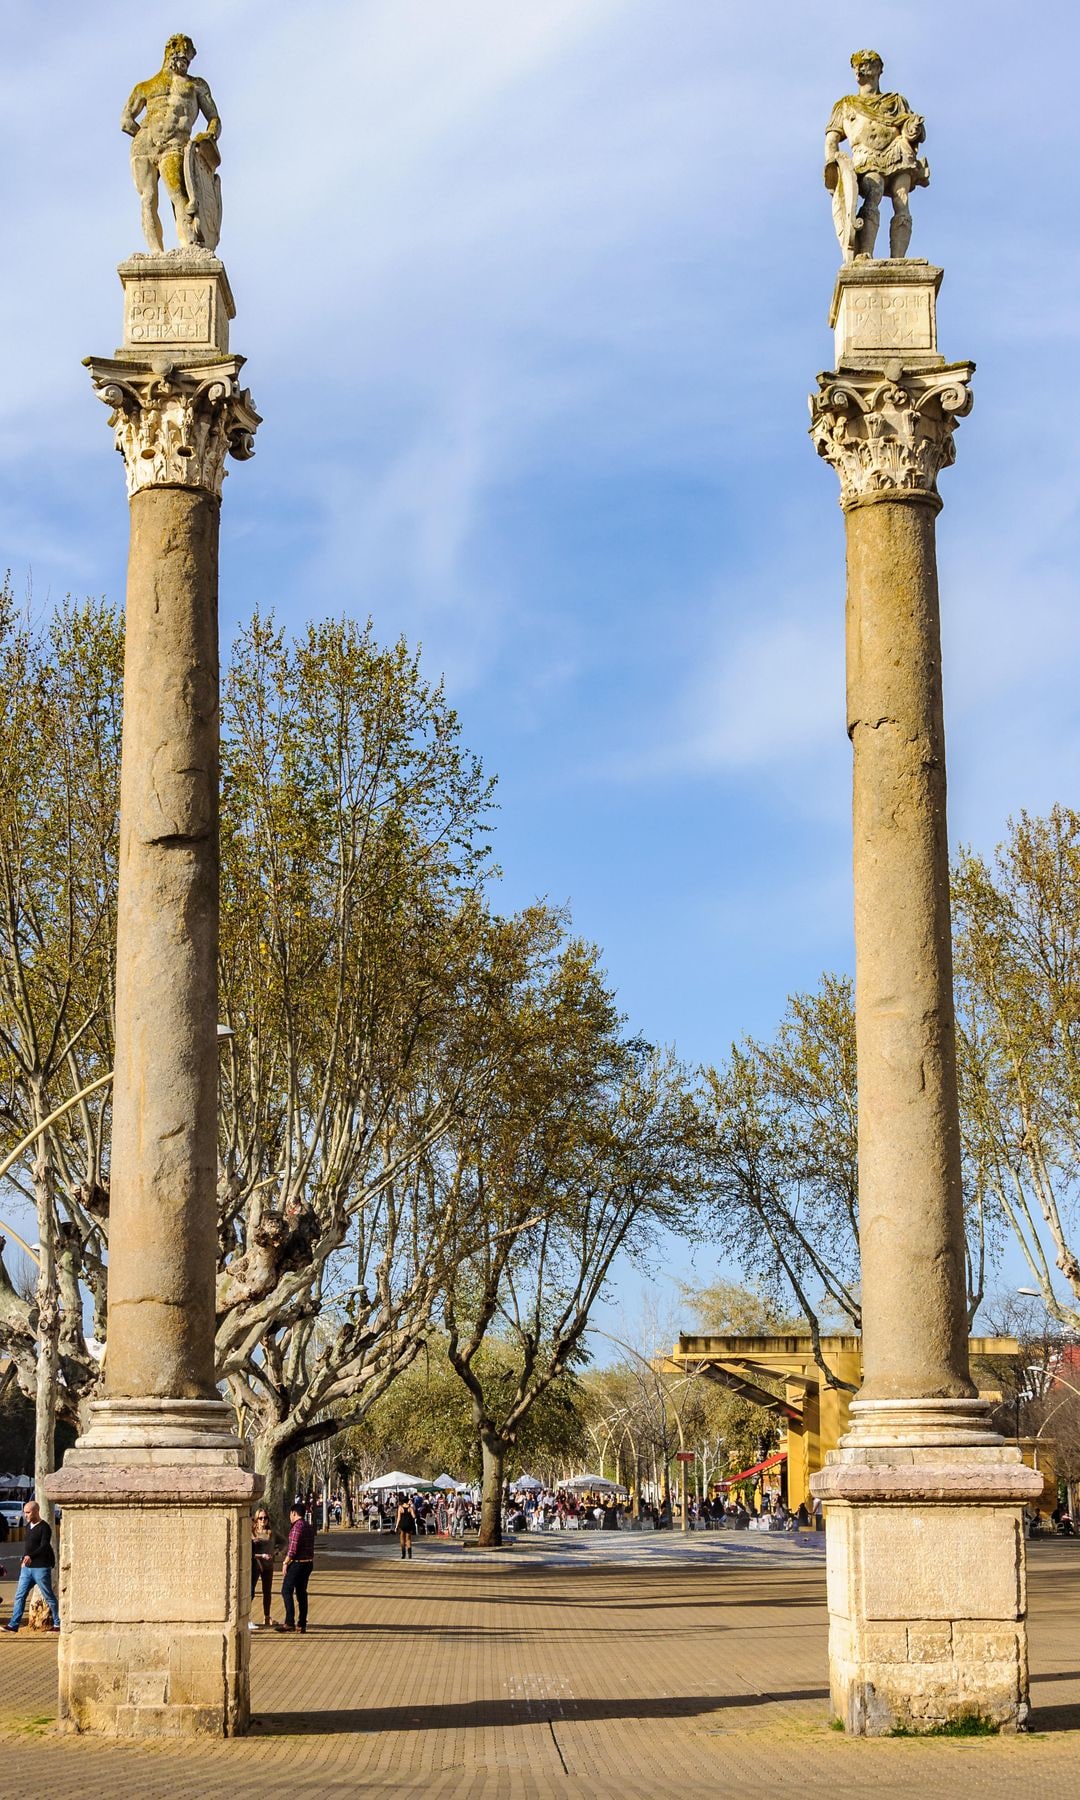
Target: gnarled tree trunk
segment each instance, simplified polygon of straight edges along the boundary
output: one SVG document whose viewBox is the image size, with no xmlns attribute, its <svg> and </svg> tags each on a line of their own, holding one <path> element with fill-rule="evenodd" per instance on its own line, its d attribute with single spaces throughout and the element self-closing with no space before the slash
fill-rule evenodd
<svg viewBox="0 0 1080 1800">
<path fill-rule="evenodd" d="M 488 1425 L 481 1424 L 480 1437 L 482 1460 L 482 1485 L 481 1518 L 478 1542 L 481 1547 L 499 1547 L 502 1542 L 502 1503 L 505 1463 L 508 1446 L 502 1437 Z"/>
</svg>

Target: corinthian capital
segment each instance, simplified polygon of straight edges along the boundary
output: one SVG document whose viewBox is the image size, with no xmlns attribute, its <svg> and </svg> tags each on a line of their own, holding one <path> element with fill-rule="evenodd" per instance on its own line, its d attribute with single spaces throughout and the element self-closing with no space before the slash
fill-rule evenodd
<svg viewBox="0 0 1080 1800">
<path fill-rule="evenodd" d="M 974 399 L 968 383 L 975 369 L 965 362 L 927 371 L 903 371 L 895 379 L 870 371 L 820 375 L 818 393 L 810 397 L 810 434 L 819 455 L 832 464 L 841 479 L 841 505 L 846 509 L 884 499 L 921 500 L 935 507 L 941 505 L 936 483 L 938 473 L 955 460 L 954 432 L 957 421 L 970 411 Z"/>
<path fill-rule="evenodd" d="M 249 391 L 240 387 L 238 379 L 242 358 L 233 357 L 201 366 L 150 365 L 118 360 L 86 359 L 96 393 L 109 408 L 116 448 L 124 457 L 129 495 L 148 487 L 180 487 L 204 490 L 220 499 L 226 453 L 243 460 L 254 454 L 253 436 L 261 418 L 253 408 Z"/>
</svg>

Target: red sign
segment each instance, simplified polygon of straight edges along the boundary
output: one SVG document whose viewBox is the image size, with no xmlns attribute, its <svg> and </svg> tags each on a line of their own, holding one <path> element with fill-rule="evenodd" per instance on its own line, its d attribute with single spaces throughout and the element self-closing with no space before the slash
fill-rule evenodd
<svg viewBox="0 0 1080 1800">
<path fill-rule="evenodd" d="M 682 1462 L 692 1462 L 696 1460 L 696 1452 L 690 1452 L 682 1451 L 676 1454 L 675 1460 Z"/>
</svg>

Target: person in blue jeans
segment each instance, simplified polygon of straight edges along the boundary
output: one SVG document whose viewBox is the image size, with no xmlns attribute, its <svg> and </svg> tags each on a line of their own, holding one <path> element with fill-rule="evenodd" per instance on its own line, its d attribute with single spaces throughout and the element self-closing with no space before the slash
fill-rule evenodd
<svg viewBox="0 0 1080 1800">
<path fill-rule="evenodd" d="M 24 1504 L 23 1512 L 26 1523 L 24 1553 L 12 1607 L 11 1620 L 1 1629 L 8 1634 L 15 1634 L 19 1630 L 26 1601 L 31 1588 L 37 1585 L 50 1607 L 53 1631 L 60 1631 L 59 1609 L 53 1586 L 52 1571 L 55 1565 L 51 1528 L 42 1518 L 36 1500 L 29 1500 Z"/>
</svg>

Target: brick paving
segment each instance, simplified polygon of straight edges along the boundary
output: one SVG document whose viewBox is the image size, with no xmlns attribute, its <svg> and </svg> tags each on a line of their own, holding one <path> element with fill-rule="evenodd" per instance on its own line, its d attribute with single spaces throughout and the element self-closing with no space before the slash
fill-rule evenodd
<svg viewBox="0 0 1080 1800">
<path fill-rule="evenodd" d="M 0 1643 L 0 1797 L 4 1800 L 126 1800 L 243 1800 L 247 1796 L 429 1795 L 531 1800 L 574 1795 L 747 1797 L 820 1790 L 840 1800 L 945 1794 L 952 1800 L 985 1800 L 1037 1791 L 1041 1800 L 1080 1794 L 1080 1542 L 1035 1544 L 1030 1567 L 1034 1731 L 1013 1740 L 859 1742 L 826 1727 L 824 1574 L 818 1545 L 730 1537 L 532 1540 L 499 1557 L 428 1542 L 403 1566 L 391 1542 L 339 1532 L 323 1540 L 312 1589 L 312 1629 L 305 1639 L 252 1635 L 253 1731 L 231 1743 L 138 1746 L 62 1737 L 53 1728 L 55 1640 L 23 1635 Z"/>
</svg>

